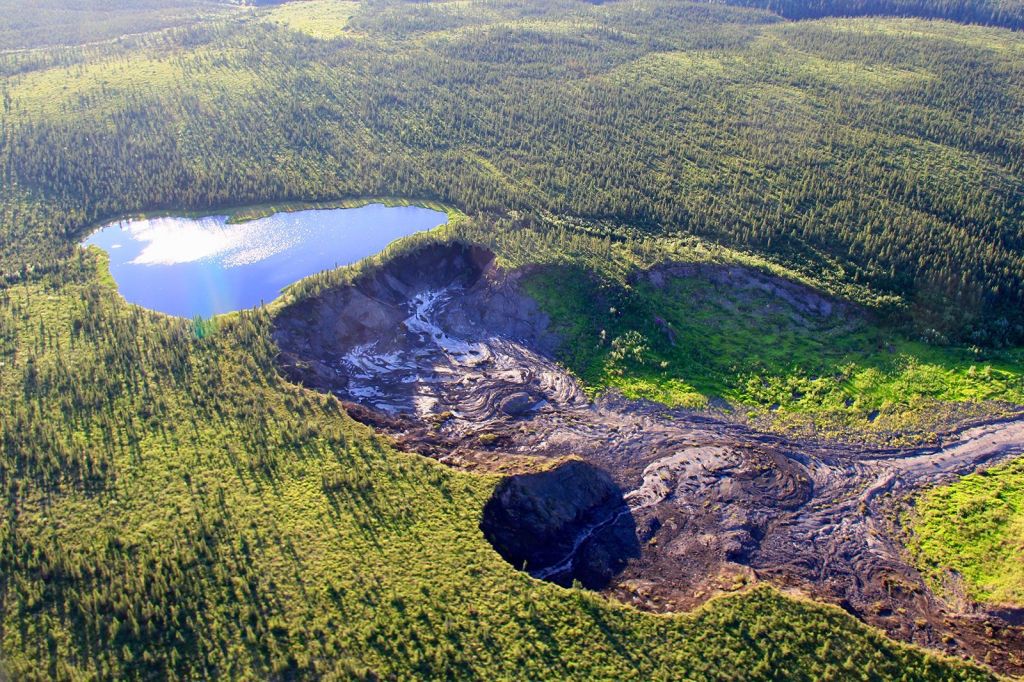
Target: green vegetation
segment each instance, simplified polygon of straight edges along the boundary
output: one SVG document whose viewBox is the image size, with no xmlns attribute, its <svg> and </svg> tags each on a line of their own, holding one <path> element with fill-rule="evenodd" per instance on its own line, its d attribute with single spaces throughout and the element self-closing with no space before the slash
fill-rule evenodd
<svg viewBox="0 0 1024 682">
<path fill-rule="evenodd" d="M 362 3 L 333 40 L 321 41 L 273 20 L 282 13 L 316 19 L 314 5 L 229 12 L 218 19 L 87 47 L 0 55 L 3 84 L 0 147 L 0 272 L 10 279 L 29 269 L 48 269 L 66 257 L 84 226 L 128 212 L 374 196 L 427 197 L 474 214 L 501 215 L 514 209 L 538 229 L 545 214 L 617 221 L 656 236 L 691 234 L 759 253 L 806 274 L 838 262 L 847 279 L 904 299 L 917 328 L 990 347 L 1024 340 L 1024 178 L 1021 116 L 1024 111 L 1024 36 L 1005 30 L 914 20 L 860 19 L 789 23 L 760 10 L 666 0 L 632 0 L 600 4 L 559 0 L 554 2 Z"/>
<path fill-rule="evenodd" d="M 1024 515 L 1024 457 L 962 478 L 953 483 L 933 488 L 919 495 L 908 518 L 913 533 L 910 546 L 919 566 L 939 591 L 962 591 L 976 601 L 1024 606 Z"/>
<path fill-rule="evenodd" d="M 559 358 L 595 392 L 613 388 L 632 398 L 645 398 L 673 406 L 706 407 L 712 399 L 723 398 L 735 406 L 756 408 L 755 414 L 771 419 L 777 426 L 801 427 L 811 425 L 821 434 L 845 426 L 886 436 L 906 436 L 900 430 L 927 427 L 927 417 L 943 418 L 943 404 L 996 400 L 1024 404 L 1024 353 L 934 346 L 907 339 L 856 310 L 832 307 L 814 291 L 761 276 L 732 263 L 676 268 L 677 278 L 633 273 L 632 281 L 610 279 L 585 270 L 545 269 L 528 278 L 527 289 L 553 318 L 554 327 L 563 338 Z M 989 417 L 997 409 L 986 403 L 982 409 Z"/>
<path fill-rule="evenodd" d="M 285 26 L 315 38 L 326 40 L 344 35 L 348 20 L 358 11 L 359 2 L 340 0 L 303 0 L 305 1 L 287 3 L 279 6 L 265 16 L 268 21 Z"/>
<path fill-rule="evenodd" d="M 621 225 L 552 220 L 540 231 L 515 227 L 515 220 L 498 221 L 495 229 L 483 229 L 471 221 L 455 220 L 447 231 L 461 239 L 486 244 L 500 254 L 507 267 L 531 267 L 525 288 L 549 314 L 562 342 L 557 355 L 593 395 L 614 387 L 630 398 L 643 398 L 675 406 L 701 408 L 726 401 L 768 427 L 808 432 L 821 436 L 899 444 L 927 439 L 956 422 L 1013 413 L 1024 400 L 1024 348 L 996 350 L 951 345 L 898 324 L 905 312 L 900 301 L 847 281 L 842 266 L 833 262 L 810 277 L 755 255 L 719 246 L 694 237 L 654 238 Z"/>
<path fill-rule="evenodd" d="M 241 3 L 234 3 L 229 0 L 0 0 L 0 50 L 79 44 L 116 38 L 124 35 L 156 30 L 206 21 L 228 12 Z"/>
<path fill-rule="evenodd" d="M 790 19 L 804 19 L 834 16 L 892 16 L 943 19 L 966 23 L 987 24 L 1017 29 L 1024 28 L 1024 3 L 1019 0 L 831 0 L 824 2 L 820 0 L 727 0 L 730 4 L 768 9 Z"/>
</svg>

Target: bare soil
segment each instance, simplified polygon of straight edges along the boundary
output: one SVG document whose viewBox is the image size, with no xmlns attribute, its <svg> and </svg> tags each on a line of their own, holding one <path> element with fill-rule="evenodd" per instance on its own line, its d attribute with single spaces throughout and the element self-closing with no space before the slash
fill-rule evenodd
<svg viewBox="0 0 1024 682">
<path fill-rule="evenodd" d="M 610 396 L 590 401 L 574 378 L 551 358 L 557 342 L 542 311 L 518 286 L 523 273 L 499 270 L 485 250 L 456 245 L 431 247 L 399 258 L 348 285 L 286 309 L 275 320 L 280 369 L 293 380 L 340 397 L 353 416 L 394 437 L 399 445 L 462 468 L 506 472 L 521 479 L 499 487 L 481 526 L 504 557 L 537 577 L 565 584 L 577 579 L 638 608 L 655 611 L 689 610 L 716 594 L 763 581 L 835 604 L 896 638 L 982 661 L 1001 673 L 1024 674 L 1024 613 L 936 596 L 908 560 L 898 521 L 898 503 L 916 488 L 968 472 L 1024 451 L 1024 418 L 1004 420 L 963 429 L 926 448 L 888 449 L 800 440 L 761 432 L 719 414 L 701 414 Z M 779 281 L 773 290 L 807 308 L 831 305 L 819 295 Z M 699 276 L 677 268 L 658 276 Z M 581 471 L 578 459 L 601 473 Z"/>
</svg>

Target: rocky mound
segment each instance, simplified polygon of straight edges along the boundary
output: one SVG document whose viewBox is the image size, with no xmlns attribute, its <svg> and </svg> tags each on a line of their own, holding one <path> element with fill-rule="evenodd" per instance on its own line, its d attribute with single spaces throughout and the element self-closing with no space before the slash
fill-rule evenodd
<svg viewBox="0 0 1024 682">
<path fill-rule="evenodd" d="M 580 460 L 569 460 L 549 470 L 506 478 L 497 488 L 484 510 L 480 527 L 489 541 L 507 561 L 538 576 L 567 586 L 577 579 L 585 586 L 595 590 L 606 587 L 612 577 L 620 572 L 628 559 L 640 556 L 635 526 L 622 492 L 607 473 Z"/>
</svg>

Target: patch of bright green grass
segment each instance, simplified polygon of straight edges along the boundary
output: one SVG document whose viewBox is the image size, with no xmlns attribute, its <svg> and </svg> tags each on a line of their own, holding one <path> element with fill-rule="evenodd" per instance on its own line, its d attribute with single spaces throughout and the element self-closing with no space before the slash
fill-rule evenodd
<svg viewBox="0 0 1024 682">
<path fill-rule="evenodd" d="M 322 40 L 332 39 L 343 34 L 350 18 L 359 10 L 359 3 L 339 0 L 304 0 L 297 2 L 290 2 L 276 6 L 266 15 L 266 19 L 271 22 Z"/>
<path fill-rule="evenodd" d="M 838 307 L 826 316 L 801 309 L 776 293 L 758 287 L 715 282 L 706 275 L 670 279 L 658 287 L 643 278 L 631 285 L 599 278 L 579 268 L 570 276 L 549 269 L 530 276 L 526 288 L 550 315 L 563 339 L 559 357 L 595 392 L 615 387 L 628 397 L 650 399 L 672 406 L 700 407 L 717 398 L 772 414 L 776 420 L 805 416 L 853 419 L 866 426 L 883 415 L 907 415 L 939 403 L 972 402 L 997 400 L 1024 404 L 1024 367 L 1020 350 L 986 353 L 964 348 L 935 347 L 903 337 L 871 322 L 860 313 Z"/>
<path fill-rule="evenodd" d="M 914 533 L 910 545 L 920 567 L 940 589 L 951 570 L 962 576 L 962 587 L 972 599 L 984 602 L 1024 605 L 1024 457 L 968 476 L 948 485 L 934 487 L 919 496 L 910 519 Z"/>
</svg>

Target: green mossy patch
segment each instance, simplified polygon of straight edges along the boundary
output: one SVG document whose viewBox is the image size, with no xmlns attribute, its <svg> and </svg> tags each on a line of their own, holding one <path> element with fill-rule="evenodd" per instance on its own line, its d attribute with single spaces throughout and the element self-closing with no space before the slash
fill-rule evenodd
<svg viewBox="0 0 1024 682">
<path fill-rule="evenodd" d="M 946 485 L 934 487 L 920 494 L 907 518 L 912 531 L 910 546 L 917 563 L 936 589 L 942 592 L 962 589 L 973 600 L 1024 607 L 1024 458 L 1018 458 L 1005 464 L 989 468 Z"/>
</svg>

